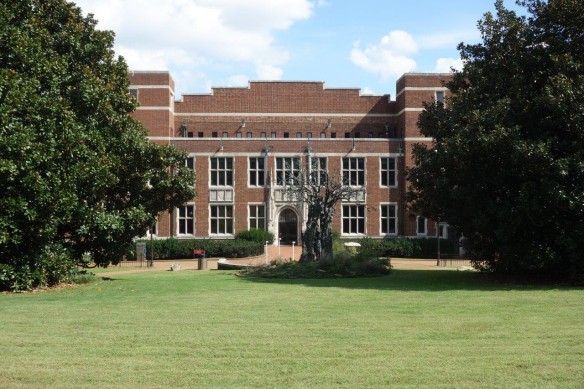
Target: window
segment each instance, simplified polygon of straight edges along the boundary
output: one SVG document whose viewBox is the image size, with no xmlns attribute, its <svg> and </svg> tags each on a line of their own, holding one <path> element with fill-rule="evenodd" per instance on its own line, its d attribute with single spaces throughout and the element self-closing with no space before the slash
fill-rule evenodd
<svg viewBox="0 0 584 389">
<path fill-rule="evenodd" d="M 203 138 L 204 136 L 204 132 L 198 132 L 198 136 L 199 138 Z"/>
<path fill-rule="evenodd" d="M 188 133 L 187 131 L 187 136 L 188 138 L 192 138 L 194 137 L 194 133 L 189 131 Z"/>
<path fill-rule="evenodd" d="M 419 215 L 416 220 L 416 231 L 417 235 L 426 235 L 427 233 L 427 219 L 424 217 L 420 217 Z"/>
<path fill-rule="evenodd" d="M 368 138 L 373 138 L 374 136 L 373 132 L 368 132 L 367 135 Z"/>
<path fill-rule="evenodd" d="M 189 169 L 194 171 L 195 159 L 194 157 L 187 157 L 185 161 L 185 167 L 186 165 Z"/>
<path fill-rule="evenodd" d="M 351 133 L 349 132 L 345 132 L 345 138 L 351 138 Z"/>
<path fill-rule="evenodd" d="M 324 157 L 313 157 L 311 160 L 311 180 L 318 185 L 326 185 L 327 171 L 327 159 Z"/>
<path fill-rule="evenodd" d="M 386 187 L 396 187 L 396 162 L 395 158 L 381 158 L 381 167 L 380 171 L 381 175 L 381 186 Z"/>
<path fill-rule="evenodd" d="M 354 138 L 360 138 L 360 132 L 355 132 L 354 134 Z"/>
<path fill-rule="evenodd" d="M 284 132 L 284 138 L 289 138 L 289 132 Z"/>
<path fill-rule="evenodd" d="M 392 204 L 382 204 L 381 207 L 381 235 L 395 235 L 397 232 L 397 215 L 396 210 L 397 206 Z"/>
<path fill-rule="evenodd" d="M 246 137 L 249 138 L 253 138 L 253 136 L 252 132 L 247 132 Z"/>
<path fill-rule="evenodd" d="M 266 139 L 266 132 L 260 132 L 260 138 L 265 139 Z"/>
<path fill-rule="evenodd" d="M 209 232 L 213 235 L 220 235 L 233 234 L 233 206 L 223 205 L 219 205 L 215 206 L 210 206 L 210 225 L 211 231 Z"/>
<path fill-rule="evenodd" d="M 242 133 L 239 131 L 237 131 L 236 134 L 236 138 L 242 138 Z"/>
<path fill-rule="evenodd" d="M 436 103 L 443 104 L 444 104 L 445 95 L 444 91 L 436 91 L 435 93 L 435 97 Z"/>
<path fill-rule="evenodd" d="M 325 132 L 321 132 L 320 134 L 320 138 L 326 138 L 326 133 Z"/>
<path fill-rule="evenodd" d="M 440 223 L 438 229 L 440 238 L 447 239 L 448 237 L 448 224 L 444 223 Z"/>
<path fill-rule="evenodd" d="M 129 89 L 129 92 L 132 97 L 137 100 L 138 100 L 138 89 Z"/>
<path fill-rule="evenodd" d="M 364 169 L 365 162 L 364 158 L 343 158 L 343 184 L 351 186 L 363 186 L 365 183 L 365 167 Z"/>
<path fill-rule="evenodd" d="M 252 228 L 265 230 L 265 205 L 249 205 L 249 228 Z"/>
<path fill-rule="evenodd" d="M 296 134 L 296 138 L 302 138 L 302 132 L 297 132 Z"/>
<path fill-rule="evenodd" d="M 186 205 L 179 208 L 178 221 L 178 235 L 194 235 L 194 205 Z"/>
<path fill-rule="evenodd" d="M 342 234 L 365 234 L 365 206 L 361 205 L 344 205 L 342 208 Z"/>
<path fill-rule="evenodd" d="M 212 132 L 212 136 L 213 138 L 217 138 L 218 136 L 218 132 Z"/>
<path fill-rule="evenodd" d="M 270 138 L 271 137 L 272 138 L 276 138 L 277 135 L 276 132 L 271 132 Z"/>
<path fill-rule="evenodd" d="M 283 186 L 287 183 L 290 183 L 291 178 L 298 178 L 300 171 L 300 157 L 276 157 L 276 185 Z"/>
<path fill-rule="evenodd" d="M 307 138 L 310 139 L 312 138 L 312 132 L 307 132 Z"/>
<path fill-rule="evenodd" d="M 233 186 L 233 158 L 216 157 L 218 158 L 211 158 L 211 170 L 210 174 L 211 180 L 211 186 Z"/>
<path fill-rule="evenodd" d="M 330 138 L 336 138 L 337 136 L 336 137 L 336 132 L 331 132 Z"/>
<path fill-rule="evenodd" d="M 249 186 L 265 186 L 265 159 L 262 157 L 249 157 Z"/>
<path fill-rule="evenodd" d="M 227 138 L 228 136 L 228 132 L 222 132 L 222 138 Z"/>
</svg>

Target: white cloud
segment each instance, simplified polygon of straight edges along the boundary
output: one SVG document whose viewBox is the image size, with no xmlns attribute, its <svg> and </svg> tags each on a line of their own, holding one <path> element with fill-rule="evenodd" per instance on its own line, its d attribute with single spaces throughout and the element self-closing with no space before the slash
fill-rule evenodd
<svg viewBox="0 0 584 389">
<path fill-rule="evenodd" d="M 374 90 L 369 87 L 365 87 L 360 90 L 361 95 L 378 95 Z"/>
<path fill-rule="evenodd" d="M 459 58 L 440 58 L 436 61 L 436 65 L 433 71 L 441 73 L 450 73 L 452 68 L 458 70 L 462 70 L 463 66 L 463 61 Z"/>
<path fill-rule="evenodd" d="M 283 74 L 283 70 L 278 67 L 268 64 L 260 62 L 256 64 L 256 72 L 258 79 L 263 80 L 280 80 Z"/>
<path fill-rule="evenodd" d="M 418 46 L 412 36 L 408 33 L 404 31 L 392 31 L 381 39 L 379 44 L 370 45 L 364 49 L 360 49 L 360 44 L 356 43 L 351 53 L 350 57 L 353 63 L 371 73 L 379 74 L 382 80 L 386 81 L 391 78 L 399 76 L 404 73 L 413 71 L 416 67 L 416 62 L 408 56 L 417 52 Z"/>
<path fill-rule="evenodd" d="M 308 0 L 167 0 L 163 1 L 153 0 L 77 0 L 78 4 L 85 14 L 94 13 L 100 29 L 110 29 L 116 33 L 116 52 L 125 57 L 130 69 L 156 69 L 161 70 L 174 69 L 174 73 L 179 73 L 186 67 L 222 66 L 238 63 L 254 66 L 259 77 L 280 78 L 283 72 L 280 66 L 287 62 L 290 56 L 285 48 L 278 47 L 275 41 L 275 32 L 288 29 L 296 22 L 311 18 L 315 4 Z"/>
<path fill-rule="evenodd" d="M 227 86 L 247 86 L 249 82 L 249 78 L 247 76 L 243 75 L 234 75 L 229 78 L 229 85 Z"/>
</svg>

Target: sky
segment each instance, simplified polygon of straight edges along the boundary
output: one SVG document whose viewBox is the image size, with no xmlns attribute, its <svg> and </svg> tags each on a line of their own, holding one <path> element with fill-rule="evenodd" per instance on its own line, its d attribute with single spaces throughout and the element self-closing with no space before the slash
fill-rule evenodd
<svg viewBox="0 0 584 389">
<path fill-rule="evenodd" d="M 360 88 L 362 94 L 390 95 L 395 99 L 395 82 L 404 72 L 449 72 L 452 66 L 458 69 L 462 66 L 456 46 L 460 43 L 478 43 L 481 37 L 476 24 L 486 11 L 494 12 L 494 0 L 216 0 L 77 0 L 84 14 L 92 13 L 99 22 L 97 28 L 115 31 L 115 52 L 124 57 L 131 70 L 169 71 L 175 80 L 177 100 L 182 94 L 211 92 L 212 87 L 246 87 L 250 80 L 324 81 L 327 88 Z M 504 0 L 505 7 L 520 10 L 512 0 Z"/>
</svg>

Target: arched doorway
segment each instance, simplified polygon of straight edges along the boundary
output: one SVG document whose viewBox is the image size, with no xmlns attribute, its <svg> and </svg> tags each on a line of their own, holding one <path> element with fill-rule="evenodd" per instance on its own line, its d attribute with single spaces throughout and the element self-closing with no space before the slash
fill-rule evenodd
<svg viewBox="0 0 584 389">
<path fill-rule="evenodd" d="M 298 243 L 298 239 L 297 230 L 298 232 L 297 216 L 295 212 L 289 208 L 286 208 L 280 213 L 278 221 L 278 226 L 279 238 L 281 239 L 280 243 L 283 244 L 291 245 L 293 241 Z"/>
</svg>

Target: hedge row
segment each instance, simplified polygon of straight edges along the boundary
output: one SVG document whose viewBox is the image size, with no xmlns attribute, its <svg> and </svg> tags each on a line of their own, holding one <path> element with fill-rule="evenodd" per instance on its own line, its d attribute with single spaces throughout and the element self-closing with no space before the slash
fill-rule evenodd
<svg viewBox="0 0 584 389">
<path fill-rule="evenodd" d="M 373 252 L 380 256 L 410 258 L 436 258 L 437 254 L 437 238 L 412 238 L 398 237 L 400 238 L 380 239 L 364 238 L 352 240 L 361 244 L 361 250 Z M 441 254 L 445 255 L 456 256 L 456 248 L 453 242 L 449 240 L 440 239 L 440 248 Z"/>
<path fill-rule="evenodd" d="M 172 238 L 157 240 L 143 240 L 137 242 L 145 242 L 147 250 L 147 258 L 151 258 L 152 249 L 154 249 L 154 259 L 177 259 L 192 258 L 192 251 L 195 249 L 204 249 L 207 257 L 239 258 L 262 255 L 264 251 L 262 243 L 238 239 L 220 240 L 209 240 L 203 239 L 197 240 L 193 239 L 185 240 L 179 240 Z M 135 243 L 126 255 L 127 260 L 133 260 L 136 258 L 135 253 Z"/>
</svg>

